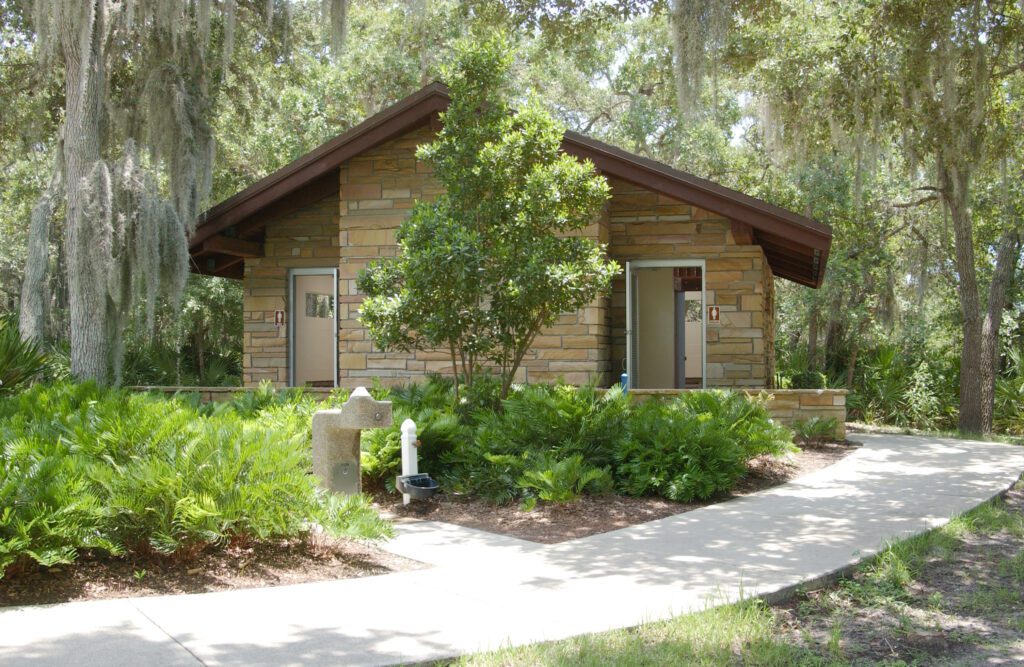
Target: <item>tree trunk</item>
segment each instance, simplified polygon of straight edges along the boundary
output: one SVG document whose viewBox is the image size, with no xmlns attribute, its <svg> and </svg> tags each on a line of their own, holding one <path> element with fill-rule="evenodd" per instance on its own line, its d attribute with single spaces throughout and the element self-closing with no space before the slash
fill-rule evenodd
<svg viewBox="0 0 1024 667">
<path fill-rule="evenodd" d="M 106 335 L 107 296 L 106 291 L 106 269 L 102 254 L 103 232 L 100 221 L 87 219 L 85 208 L 88 201 L 90 179 L 100 160 L 100 104 L 104 81 L 102 47 L 105 4 L 101 0 L 77 6 L 72 2 L 60 9 L 60 40 L 65 66 L 66 109 L 64 155 L 67 198 L 67 225 L 65 242 L 70 308 L 71 371 L 76 378 L 106 384 L 109 379 L 110 348 Z"/>
<path fill-rule="evenodd" d="M 53 211 L 53 198 L 48 190 L 42 196 L 33 210 L 28 237 L 24 276 L 21 287 L 19 326 L 21 337 L 26 340 L 40 341 L 44 339 L 46 316 L 46 277 L 49 258 L 49 229 Z"/>
<path fill-rule="evenodd" d="M 991 432 L 994 416 L 995 380 L 999 371 L 999 334 L 1003 316 L 1007 303 L 1007 296 L 1013 283 L 1016 267 L 1020 238 L 1019 232 L 1012 228 L 1006 228 L 1002 234 L 998 245 L 995 268 L 990 286 L 988 308 L 982 323 L 981 333 L 983 362 L 987 359 L 988 365 L 986 369 L 988 376 L 982 386 L 981 396 L 983 416 L 983 423 L 987 424 L 987 432 Z"/>
<path fill-rule="evenodd" d="M 958 294 L 961 306 L 963 339 L 960 360 L 960 397 L 959 431 L 966 433 L 978 434 L 991 432 L 992 422 L 991 408 L 985 409 L 985 386 L 994 383 L 990 349 L 983 344 L 980 295 L 976 272 L 972 220 L 968 206 L 969 176 L 967 169 L 960 165 L 951 165 L 940 159 L 938 171 L 941 192 L 952 222 L 954 235 L 955 261 L 958 278 Z"/>
<path fill-rule="evenodd" d="M 808 325 L 808 360 L 809 370 L 815 371 L 819 370 L 819 366 L 817 362 L 818 349 L 819 309 L 816 300 L 811 306 Z"/>
<path fill-rule="evenodd" d="M 845 329 L 842 319 L 844 314 L 843 309 L 844 304 L 841 292 L 835 296 L 831 304 L 825 329 L 824 350 L 824 359 L 821 367 L 828 368 L 841 368 L 845 360 L 840 358 L 839 344 L 844 339 Z"/>
</svg>

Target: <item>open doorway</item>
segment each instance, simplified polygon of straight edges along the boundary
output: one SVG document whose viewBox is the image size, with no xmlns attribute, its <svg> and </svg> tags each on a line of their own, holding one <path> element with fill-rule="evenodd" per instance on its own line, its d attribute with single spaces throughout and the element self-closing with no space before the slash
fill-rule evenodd
<svg viewBox="0 0 1024 667">
<path fill-rule="evenodd" d="M 290 271 L 289 305 L 289 377 L 291 386 L 324 387 L 335 387 L 337 383 L 338 367 L 337 358 L 338 348 L 337 333 L 338 329 L 337 310 L 337 270 L 332 268 L 294 269 Z"/>
<path fill-rule="evenodd" d="M 700 260 L 642 260 L 627 263 L 627 371 L 631 388 L 654 389 L 701 388 L 705 386 L 705 317 L 704 262 Z"/>
</svg>

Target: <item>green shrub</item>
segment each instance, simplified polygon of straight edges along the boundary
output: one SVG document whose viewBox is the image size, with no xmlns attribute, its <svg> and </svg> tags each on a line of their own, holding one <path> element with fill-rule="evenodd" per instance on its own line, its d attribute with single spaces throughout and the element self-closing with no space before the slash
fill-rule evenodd
<svg viewBox="0 0 1024 667">
<path fill-rule="evenodd" d="M 864 352 L 847 403 L 849 417 L 870 422 L 925 429 L 955 428 L 957 420 L 957 403 L 959 390 L 958 359 L 952 356 L 931 356 L 924 350 L 903 350 L 892 345 L 883 345 Z"/>
<path fill-rule="evenodd" d="M 828 378 L 822 373 L 817 371 L 807 370 L 792 374 L 789 379 L 789 388 L 798 389 L 820 389 L 827 388 L 828 384 Z"/>
<path fill-rule="evenodd" d="M 618 386 L 603 392 L 590 387 L 536 385 L 514 386 L 498 410 L 487 404 L 493 397 L 486 379 L 474 381 L 480 396 L 464 393 L 460 405 L 455 405 L 453 387 L 449 380 L 433 378 L 424 383 L 379 392 L 394 402 L 395 426 L 364 432 L 363 476 L 366 487 L 393 490 L 393 481 L 400 469 L 400 422 L 408 416 L 418 423 L 420 470 L 434 475 L 446 491 L 476 496 L 498 505 L 529 497 L 563 503 L 583 493 L 599 493 L 610 485 L 632 495 L 657 494 L 680 500 L 704 498 L 729 489 L 746 470 L 746 461 L 761 454 L 779 454 L 791 448 L 791 432 L 771 421 L 761 399 L 748 399 L 745 395 L 721 391 L 687 391 L 672 401 L 635 404 Z"/>
<path fill-rule="evenodd" d="M 587 465 L 582 455 L 576 454 L 558 461 L 551 455 L 541 455 L 531 462 L 531 468 L 525 471 L 518 481 L 519 487 L 536 493 L 537 497 L 547 502 L 564 503 L 576 500 L 586 489 L 596 493 L 607 493 L 614 487 L 609 468 L 599 468 Z"/>
<path fill-rule="evenodd" d="M 16 321 L 10 317 L 0 317 L 0 394 L 12 392 L 31 381 L 43 371 L 47 362 L 47 356 L 36 342 L 22 340 Z"/>
<path fill-rule="evenodd" d="M 1008 362 L 1006 370 L 996 379 L 994 413 L 994 422 L 996 429 L 1005 433 L 1016 435 L 1024 435 L 1024 349 L 1007 349 L 1007 358 Z"/>
<path fill-rule="evenodd" d="M 187 399 L 100 389 L 90 384 L 37 386 L 15 397 L 0 400 L 0 508 L 0 571 L 20 558 L 47 565 L 72 561 L 81 549 L 142 555 L 157 553 L 187 559 L 206 547 L 236 540 L 266 540 L 303 536 L 321 528 L 329 534 L 369 538 L 388 536 L 390 529 L 362 499 L 339 500 L 320 489 L 310 471 L 309 418 L 318 405 L 309 397 L 297 392 L 269 400 L 264 391 L 257 411 L 249 398 L 200 410 Z"/>
<path fill-rule="evenodd" d="M 477 496 L 495 505 L 504 505 L 522 496 L 523 491 L 518 482 L 528 468 L 528 454 L 502 454 L 490 452 L 478 440 L 472 440 L 458 447 L 443 457 L 444 469 L 439 476 L 442 487 L 455 493 Z"/>
<path fill-rule="evenodd" d="M 442 408 L 425 407 L 415 411 L 397 402 L 393 407 L 393 424 L 389 427 L 364 431 L 363 442 L 365 450 L 362 459 L 362 475 L 369 488 L 386 488 L 393 492 L 395 477 L 401 473 L 401 423 L 408 418 L 413 419 L 417 426 L 419 470 L 424 473 L 439 473 L 442 457 L 457 447 L 466 435 L 466 429 L 455 414 Z"/>
<path fill-rule="evenodd" d="M 603 468 L 614 462 L 614 453 L 625 430 L 629 412 L 630 400 L 618 386 L 601 393 L 592 386 L 578 387 L 567 385 L 530 385 L 514 387 L 503 404 L 503 412 L 477 412 L 477 438 L 485 443 L 489 451 L 504 453 L 551 453 L 562 459 L 579 453 L 590 465 Z"/>
<path fill-rule="evenodd" d="M 630 436 L 617 453 L 616 479 L 619 489 L 629 495 L 656 495 L 682 502 L 708 498 L 731 489 L 746 470 L 746 461 L 761 454 L 781 454 L 792 449 L 791 433 L 771 420 L 761 400 L 749 400 L 745 396 L 727 391 L 712 390 L 687 392 L 670 401 L 649 400 L 636 408 L 629 422 Z"/>
<path fill-rule="evenodd" d="M 829 441 L 835 438 L 837 424 L 837 420 L 833 417 L 822 418 L 816 416 L 805 420 L 799 420 L 794 423 L 792 428 L 797 442 L 810 445 L 819 444 Z"/>
</svg>

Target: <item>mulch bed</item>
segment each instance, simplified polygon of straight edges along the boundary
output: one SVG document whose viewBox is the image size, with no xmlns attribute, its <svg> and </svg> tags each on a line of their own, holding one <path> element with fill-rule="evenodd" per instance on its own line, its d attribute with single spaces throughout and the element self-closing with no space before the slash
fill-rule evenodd
<svg viewBox="0 0 1024 667">
<path fill-rule="evenodd" d="M 377 575 L 420 568 L 420 563 L 390 554 L 368 543 L 319 537 L 312 541 L 295 541 L 210 548 L 186 562 L 158 557 L 139 559 L 99 557 L 84 552 L 74 564 L 46 568 L 31 564 L 11 567 L 0 581 L 0 607 L 102 599 L 208 592 L 332 580 Z M 543 543 L 554 543 L 612 530 L 677 514 L 768 488 L 836 462 L 856 448 L 848 445 L 831 444 L 805 450 L 783 459 L 764 457 L 750 462 L 750 471 L 731 495 L 700 503 L 677 503 L 657 498 L 585 497 L 574 503 L 562 505 L 539 504 L 532 512 L 523 512 L 516 504 L 497 508 L 478 500 L 445 495 L 428 502 L 402 507 L 400 496 L 381 495 L 376 499 L 382 512 L 398 521 L 417 519 L 439 520 Z"/>
<path fill-rule="evenodd" d="M 341 579 L 384 574 L 421 567 L 419 563 L 384 552 L 371 544 L 319 537 L 313 542 L 301 541 L 270 543 L 209 549 L 193 560 L 182 562 L 161 558 L 133 561 L 123 558 L 97 558 L 83 553 L 75 564 L 45 568 L 34 565 L 10 569 L 0 583 L 0 607 L 86 600 L 207 592 Z"/>
<path fill-rule="evenodd" d="M 545 544 L 551 544 L 605 532 L 689 511 L 772 487 L 836 462 L 856 449 L 857 444 L 825 444 L 807 448 L 783 458 L 760 457 L 750 462 L 747 474 L 730 494 L 703 502 L 679 503 L 657 498 L 638 498 L 622 496 L 584 496 L 575 502 L 566 504 L 539 504 L 531 511 L 523 511 L 517 503 L 496 507 L 485 501 L 443 493 L 426 502 L 413 502 L 403 507 L 400 495 L 380 493 L 375 496 L 375 502 L 385 516 L 397 522 L 408 520 L 426 520 L 441 521 Z"/>
</svg>

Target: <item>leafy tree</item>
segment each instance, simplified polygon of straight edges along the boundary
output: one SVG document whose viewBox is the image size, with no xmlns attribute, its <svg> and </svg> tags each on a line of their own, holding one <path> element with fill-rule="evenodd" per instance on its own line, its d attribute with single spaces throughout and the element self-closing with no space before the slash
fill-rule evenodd
<svg viewBox="0 0 1024 667">
<path fill-rule="evenodd" d="M 520 364 L 540 330 L 555 323 L 560 313 L 577 310 L 606 292 L 619 266 L 605 257 L 604 246 L 578 233 L 596 221 L 610 190 L 591 165 L 559 152 L 564 129 L 542 107 L 536 97 L 530 97 L 518 112 L 513 112 L 509 90 L 512 51 L 507 40 L 500 36 L 477 42 L 463 41 L 443 75 L 451 88 L 452 103 L 442 117 L 443 128 L 433 143 L 419 147 L 418 156 L 430 165 L 445 191 L 434 202 L 419 202 L 398 232 L 398 257 L 376 261 L 360 275 L 357 286 L 366 296 L 359 316 L 377 345 L 391 350 L 448 349 L 455 374 L 471 385 L 477 366 L 486 360 L 497 366 L 502 380 L 501 395 L 504 399 Z"/>
<path fill-rule="evenodd" d="M 1014 108 L 1014 87 L 1022 72 L 1020 45 L 1024 29 L 1024 15 L 1016 3 L 967 0 L 893 0 L 867 3 L 801 3 L 775 13 L 752 11 L 740 52 L 753 66 L 760 90 L 778 113 L 779 123 L 772 130 L 795 137 L 801 146 L 833 136 L 833 145 L 855 154 L 858 190 L 880 146 L 889 147 L 903 159 L 905 190 L 918 195 L 916 203 L 940 202 L 952 228 L 952 254 L 961 319 L 960 382 L 960 429 L 966 432 L 991 432 L 1000 325 L 1020 253 L 1021 225 L 1016 215 L 1005 221 L 989 243 L 978 244 L 985 232 L 972 209 L 979 192 L 978 180 L 988 164 L 1006 159 L 1021 118 Z M 979 274 L 986 264 L 993 268 L 987 281 Z"/>
<path fill-rule="evenodd" d="M 138 301 L 145 301 L 146 322 L 152 327 L 157 301 L 163 296 L 173 303 L 180 298 L 188 272 L 187 238 L 210 189 L 214 143 L 211 118 L 225 60 L 230 60 L 237 20 L 272 23 L 275 3 L 214 3 L 210 0 L 143 0 L 127 3 L 105 0 L 12 2 L 1 5 L 4 15 L 21 21 L 42 70 L 62 77 L 64 92 L 63 118 L 49 185 L 32 212 L 20 303 L 22 336 L 41 339 L 50 221 L 61 208 L 66 216 L 63 244 L 69 298 L 71 366 L 75 377 L 104 383 L 119 376 L 123 350 L 122 333 Z M 333 53 L 339 54 L 345 29 L 348 0 L 323 0 L 324 12 L 330 16 Z"/>
</svg>

